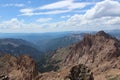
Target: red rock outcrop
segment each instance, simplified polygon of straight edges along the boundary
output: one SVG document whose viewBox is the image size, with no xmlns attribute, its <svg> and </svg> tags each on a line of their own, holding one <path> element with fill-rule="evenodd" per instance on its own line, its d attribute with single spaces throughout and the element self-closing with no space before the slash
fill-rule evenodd
<svg viewBox="0 0 120 80">
<path fill-rule="evenodd" d="M 7 76 L 8 80 L 34 80 L 38 73 L 38 71 L 37 73 L 35 66 L 36 68 L 35 63 L 32 58 L 31 59 L 28 55 L 20 56 L 22 57 L 17 57 L 9 55 L 1 55 L 0 58 L 0 74 L 1 78 Z"/>
</svg>

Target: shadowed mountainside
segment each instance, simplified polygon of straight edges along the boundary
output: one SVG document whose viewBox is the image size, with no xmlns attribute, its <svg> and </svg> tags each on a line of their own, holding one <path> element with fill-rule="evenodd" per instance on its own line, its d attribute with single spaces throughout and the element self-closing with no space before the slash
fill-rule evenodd
<svg viewBox="0 0 120 80">
<path fill-rule="evenodd" d="M 19 56 L 25 54 L 27 54 L 34 58 L 34 59 L 42 54 L 43 54 L 39 49 L 38 51 L 37 46 L 27 41 L 20 39 L 4 38 L 6 39 L 0 39 L 0 53 L 4 54 L 7 53 L 5 54 L 10 54 Z"/>
<path fill-rule="evenodd" d="M 37 44 L 35 45 L 38 45 L 42 51 L 46 52 L 49 51 L 53 51 L 60 48 L 67 47 L 71 45 L 80 41 L 83 37 L 84 33 L 80 33 L 82 34 L 72 34 L 62 37 L 61 37 L 50 39 L 45 40 L 47 39 L 43 40 L 41 40 L 37 41 Z"/>
</svg>

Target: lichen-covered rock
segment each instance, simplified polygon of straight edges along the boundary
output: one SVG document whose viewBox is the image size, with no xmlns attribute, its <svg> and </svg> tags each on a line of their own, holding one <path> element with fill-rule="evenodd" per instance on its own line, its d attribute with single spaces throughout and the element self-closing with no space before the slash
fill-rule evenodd
<svg viewBox="0 0 120 80">
<path fill-rule="evenodd" d="M 78 65 L 77 65 L 71 68 L 70 73 L 65 79 L 66 80 L 94 80 L 93 75 L 93 73 L 89 70 L 91 69 L 87 69 L 89 68 L 84 65 L 85 64 L 80 64 Z"/>
</svg>

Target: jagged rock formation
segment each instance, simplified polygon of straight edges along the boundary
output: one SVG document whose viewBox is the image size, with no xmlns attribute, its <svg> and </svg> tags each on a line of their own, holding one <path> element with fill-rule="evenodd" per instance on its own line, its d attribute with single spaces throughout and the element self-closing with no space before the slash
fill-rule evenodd
<svg viewBox="0 0 120 80">
<path fill-rule="evenodd" d="M 91 34 L 85 35 L 85 36 L 82 41 L 78 42 L 78 43 L 66 48 L 63 48 L 56 51 L 55 54 L 53 54 L 49 61 L 50 64 L 51 62 L 55 63 L 55 66 L 59 66 L 59 68 L 57 71 L 53 71 L 44 73 L 41 73 L 37 75 L 37 72 L 35 68 L 35 64 L 33 60 L 29 57 L 27 55 L 20 57 L 16 57 L 8 55 L 0 56 L 0 77 L 12 80 L 66 80 L 64 79 L 71 80 L 77 80 L 79 77 L 79 80 L 93 80 L 93 76 L 94 78 L 94 80 L 120 80 L 120 41 L 113 37 L 103 31 L 101 31 L 93 35 L 89 35 Z M 77 64 L 83 64 L 86 66 L 80 65 Z M 89 73 L 89 69 L 92 70 Z M 80 72 L 84 72 L 86 74 L 84 74 Z M 67 75 L 70 78 L 66 78 Z M 89 68 L 90 69 L 86 68 L 89 67 Z M 78 66 L 74 66 L 77 65 L 78 65 Z M 92 73 L 93 71 L 93 75 Z"/>
<path fill-rule="evenodd" d="M 69 64 L 81 63 L 88 64 L 95 63 L 97 60 L 98 65 L 102 60 L 110 60 L 111 58 L 115 58 L 120 56 L 120 42 L 115 38 L 114 38 L 108 34 L 104 33 L 106 32 L 101 31 L 96 34 L 94 35 L 85 35 L 84 39 L 80 42 L 74 45 L 69 47 L 69 49 L 65 49 L 69 52 L 68 53 L 64 59 L 63 58 L 63 63 L 68 65 Z M 64 56 L 64 53 L 63 54 Z"/>
<path fill-rule="evenodd" d="M 27 55 L 25 55 L 21 57 L 17 57 L 9 55 L 1 55 L 0 58 L 0 80 L 34 80 L 38 73 L 36 70 L 35 65 L 35 63 L 32 58 L 31 58 Z"/>
<path fill-rule="evenodd" d="M 94 80 L 93 75 L 94 74 L 90 71 L 91 70 L 87 68 L 89 67 L 87 67 L 83 64 L 78 64 L 80 65 L 73 66 L 70 71 L 70 74 L 67 76 L 66 76 L 65 80 L 69 80 L 67 79 L 74 80 Z"/>
<path fill-rule="evenodd" d="M 59 63 L 56 63 L 57 66 L 58 64 L 60 68 L 56 74 L 58 73 L 62 75 L 62 73 L 64 73 L 63 78 L 64 76 L 64 75 L 68 74 L 70 69 L 73 65 L 80 64 L 84 64 L 90 68 L 92 70 L 94 77 L 95 80 L 107 80 L 111 79 L 111 77 L 115 78 L 119 80 L 120 72 L 120 41 L 113 37 L 103 31 L 100 31 L 94 35 L 92 35 L 88 34 L 84 36 L 83 40 L 69 47 L 57 50 L 55 54 L 52 57 L 50 61 L 52 62 L 54 61 Z M 50 73 L 45 74 L 50 77 L 49 74 Z M 56 77 L 55 75 L 54 73 L 54 77 Z M 59 79 L 57 80 L 61 80 L 63 79 Z M 46 80 L 48 79 L 43 79 Z"/>
</svg>

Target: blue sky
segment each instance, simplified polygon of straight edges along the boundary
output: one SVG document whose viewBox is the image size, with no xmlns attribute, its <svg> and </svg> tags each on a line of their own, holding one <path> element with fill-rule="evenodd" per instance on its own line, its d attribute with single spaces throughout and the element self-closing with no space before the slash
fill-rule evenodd
<svg viewBox="0 0 120 80">
<path fill-rule="evenodd" d="M 0 0 L 0 32 L 7 33 L 21 33 L 25 32 L 30 33 L 49 32 L 68 31 L 81 31 L 106 30 L 120 29 L 120 0 Z"/>
</svg>

